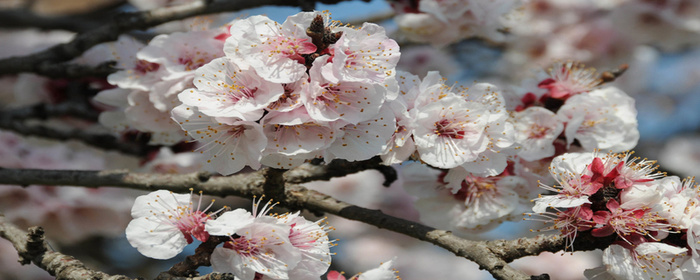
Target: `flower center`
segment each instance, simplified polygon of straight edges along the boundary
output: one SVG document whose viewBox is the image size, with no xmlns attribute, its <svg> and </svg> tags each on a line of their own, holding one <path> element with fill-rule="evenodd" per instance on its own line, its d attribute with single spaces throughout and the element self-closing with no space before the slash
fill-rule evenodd
<svg viewBox="0 0 700 280">
<path fill-rule="evenodd" d="M 451 122 L 451 121 L 446 119 L 442 119 L 442 120 L 435 122 L 435 132 L 438 136 L 443 137 L 447 137 L 455 139 L 463 139 L 466 133 L 462 128 L 462 126 L 459 122 L 455 123 Z"/>
<path fill-rule="evenodd" d="M 234 250 L 240 255 L 246 257 L 250 257 L 260 255 L 260 249 L 261 245 L 258 239 L 249 239 L 243 236 L 242 236 L 225 243 L 223 247 Z"/>
<path fill-rule="evenodd" d="M 144 74 L 157 71 L 160 67 L 160 64 L 156 63 L 149 62 L 144 60 L 137 60 L 135 64 L 135 66 L 134 70 L 140 74 Z"/>
</svg>

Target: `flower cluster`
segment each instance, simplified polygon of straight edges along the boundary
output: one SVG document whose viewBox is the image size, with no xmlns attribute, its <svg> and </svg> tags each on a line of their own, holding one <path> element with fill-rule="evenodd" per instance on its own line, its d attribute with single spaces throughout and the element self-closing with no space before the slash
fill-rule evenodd
<svg viewBox="0 0 700 280">
<path fill-rule="evenodd" d="M 228 238 L 224 245 L 215 249 L 211 256 L 211 265 L 216 272 L 232 273 L 239 279 L 246 280 L 259 279 L 264 276 L 274 279 L 311 279 L 320 277 L 329 268 L 331 261 L 330 247 L 334 245 L 328 237 L 328 233 L 332 228 L 322 224 L 323 220 L 311 223 L 298 213 L 287 213 L 279 215 L 268 215 L 273 206 L 269 201 L 259 210 L 261 200 L 254 201 L 252 213 L 242 209 L 219 213 L 225 208 L 211 213 L 207 213 L 213 203 L 201 211 L 201 195 L 195 208 L 192 194 L 175 194 L 164 190 L 160 190 L 137 198 L 132 209 L 133 219 L 126 230 L 127 238 L 133 247 L 145 256 L 158 259 L 169 259 L 183 251 L 184 247 L 195 239 L 205 242 L 212 236 L 222 236 Z"/>
<path fill-rule="evenodd" d="M 183 90 L 192 86 L 195 70 L 217 57 L 223 56 L 223 42 L 220 37 L 226 32 L 215 30 L 201 30 L 158 35 L 146 45 L 126 36 L 121 36 L 117 42 L 93 48 L 91 52 L 105 52 L 111 55 L 121 70 L 108 76 L 109 83 L 118 87 L 100 92 L 94 100 L 111 107 L 108 111 L 102 112 L 99 119 L 100 123 L 116 133 L 134 132 L 150 133 L 150 144 L 172 145 L 185 139 L 185 134 L 170 116 L 170 111 L 181 103 L 177 98 L 177 94 Z"/>
<path fill-rule="evenodd" d="M 361 160 L 368 159 L 379 153 L 394 131 L 395 120 L 385 102 L 396 97 L 397 91 L 394 69 L 399 57 L 399 48 L 396 42 L 388 38 L 381 27 L 367 23 L 356 29 L 340 26 L 326 15 L 310 12 L 290 16 L 282 25 L 263 16 L 256 16 L 231 22 L 231 33 L 224 45 L 225 56 L 214 60 L 195 71 L 194 88 L 185 90 L 177 96 L 183 104 L 173 109 L 172 116 L 189 135 L 202 144 L 201 152 L 209 156 L 208 164 L 222 174 L 231 174 L 247 166 L 258 169 L 261 164 L 279 168 L 291 168 L 315 157 Z"/>
<path fill-rule="evenodd" d="M 559 145 L 559 153 L 570 148 L 574 141 L 586 151 L 601 149 L 619 152 L 634 148 L 639 138 L 634 100 L 618 88 L 611 86 L 601 86 L 604 82 L 599 74 L 593 69 L 576 62 L 569 61 L 565 63 L 554 63 L 548 71 L 539 75 L 536 86 L 528 85 L 523 86 L 524 95 L 520 95 L 520 100 L 515 107 L 514 119 L 519 143 L 523 146 L 518 155 L 529 162 L 553 156 Z"/>
<path fill-rule="evenodd" d="M 600 155 L 596 153 L 568 153 L 554 158 L 550 167 L 551 174 L 557 180 L 558 186 L 541 186 L 555 194 L 543 195 L 535 199 L 534 214 L 539 219 L 553 224 L 542 230 L 558 230 L 567 241 L 567 247 L 573 250 L 574 240 L 577 236 L 585 234 L 614 244 L 605 249 L 603 259 L 605 267 L 588 271 L 587 275 L 594 279 L 609 277 L 617 279 L 653 279 L 657 277 L 669 279 L 681 279 L 700 272 L 696 226 L 698 222 L 696 207 L 699 197 L 697 188 L 691 179 L 682 181 L 676 176 L 666 177 L 657 171 L 653 161 L 631 157 L 630 153 Z M 554 212 L 546 212 L 547 208 L 553 208 Z"/>
<path fill-rule="evenodd" d="M 455 168 L 481 176 L 497 175 L 505 169 L 507 156 L 515 154 L 514 129 L 506 110 L 504 100 L 496 86 L 486 83 L 478 83 L 469 88 L 447 85 L 438 72 L 431 72 L 422 80 L 412 74 L 401 72 L 399 76 L 400 96 L 390 104 L 397 118 L 397 129 L 382 154 L 385 163 L 390 164 L 404 162 L 416 151 L 416 158 L 436 168 L 448 169 Z"/>
</svg>

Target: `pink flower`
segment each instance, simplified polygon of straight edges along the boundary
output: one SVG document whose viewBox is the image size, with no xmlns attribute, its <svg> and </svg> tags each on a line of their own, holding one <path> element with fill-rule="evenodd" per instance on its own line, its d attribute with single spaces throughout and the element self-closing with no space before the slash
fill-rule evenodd
<svg viewBox="0 0 700 280">
<path fill-rule="evenodd" d="M 602 210 L 594 212 L 592 220 L 599 225 L 604 226 L 592 229 L 591 234 L 597 237 L 602 237 L 617 233 L 617 235 L 624 239 L 633 234 L 644 236 L 649 235 L 653 232 L 670 230 L 669 225 L 662 222 L 662 218 L 657 214 L 646 209 L 635 209 L 627 210 L 621 208 L 619 202 L 614 199 L 609 199 L 606 206 L 609 211 Z"/>
<path fill-rule="evenodd" d="M 565 63 L 557 62 L 548 70 L 550 77 L 542 81 L 538 85 L 538 87 L 548 90 L 550 97 L 560 99 L 566 99 L 574 95 L 592 90 L 601 83 L 598 73 L 592 68 L 585 68 L 585 65 L 578 62 L 569 61 Z"/>
</svg>

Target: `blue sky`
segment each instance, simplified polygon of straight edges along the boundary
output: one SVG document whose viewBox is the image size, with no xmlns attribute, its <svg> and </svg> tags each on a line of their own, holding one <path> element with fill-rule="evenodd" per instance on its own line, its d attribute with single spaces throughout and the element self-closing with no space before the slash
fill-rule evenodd
<svg viewBox="0 0 700 280">
<path fill-rule="evenodd" d="M 317 4 L 316 9 L 320 11 L 327 10 L 331 12 L 333 19 L 345 22 L 371 14 L 376 14 L 391 10 L 389 4 L 383 0 L 373 0 L 368 3 L 360 1 L 347 1 L 331 5 L 321 4 Z M 242 11 L 241 14 L 245 15 L 246 14 L 250 15 L 263 14 L 278 22 L 283 22 L 287 16 L 293 15 L 299 12 L 300 8 L 290 7 L 279 7 L 269 6 Z"/>
</svg>

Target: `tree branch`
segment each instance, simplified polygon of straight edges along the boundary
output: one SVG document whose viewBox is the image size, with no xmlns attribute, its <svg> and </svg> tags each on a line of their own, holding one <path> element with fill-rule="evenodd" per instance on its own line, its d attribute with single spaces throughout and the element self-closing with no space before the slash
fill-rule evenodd
<svg viewBox="0 0 700 280">
<path fill-rule="evenodd" d="M 28 28 L 32 27 L 47 30 L 54 30 L 59 29 L 77 32 L 85 32 L 95 27 L 98 23 L 90 20 L 86 20 L 75 16 L 58 16 L 50 17 L 38 15 L 26 9 L 14 9 L 10 10 L 0 10 L 0 28 Z"/>
<path fill-rule="evenodd" d="M 335 177 L 341 177 L 350 174 L 372 169 L 376 170 L 383 174 L 385 178 L 383 185 L 388 186 L 398 178 L 395 170 L 389 166 L 383 165 L 380 157 L 376 156 L 368 160 L 351 162 L 343 159 L 336 159 L 325 165 L 320 164 L 303 165 L 298 168 L 293 169 L 285 175 L 285 180 L 290 183 L 302 183 L 321 180 L 329 180 Z"/>
<path fill-rule="evenodd" d="M 264 171 L 255 172 L 225 177 L 202 178 L 199 173 L 179 175 L 149 174 L 130 173 L 125 171 L 76 171 L 54 170 L 0 169 L 0 184 L 28 185 L 33 184 L 87 186 L 85 187 L 113 186 L 144 190 L 163 189 L 181 193 L 189 193 L 190 187 L 207 194 L 221 196 L 232 195 L 246 197 L 262 194 L 265 180 Z M 329 196 L 287 182 L 285 200 L 279 201 L 284 206 L 334 214 L 345 218 L 362 222 L 410 236 L 442 247 L 458 256 L 464 257 L 477 263 L 481 269 L 487 270 L 497 279 L 531 279 L 526 275 L 510 266 L 500 256 L 490 249 L 488 242 L 466 240 L 455 236 L 448 231 L 440 230 L 385 214 L 378 210 L 367 209 L 336 200 Z M 290 174 L 295 172 L 291 169 Z"/>
<path fill-rule="evenodd" d="M 78 35 L 70 42 L 57 45 L 46 50 L 26 56 L 15 56 L 0 60 L 0 76 L 25 72 L 38 72 L 44 67 L 73 59 L 97 44 L 116 40 L 120 34 L 133 30 L 150 28 L 167 22 L 184 19 L 190 17 L 209 14 L 234 11 L 268 5 L 287 6 L 296 6 L 299 2 L 286 0 L 259 0 L 255 1 L 243 0 L 234 0 L 230 1 L 215 1 L 211 4 L 204 1 L 198 1 L 182 5 L 141 12 L 125 13 L 116 16 L 111 23 L 96 28 Z M 330 0 L 321 2 L 328 3 L 336 3 L 348 0 Z"/>
<path fill-rule="evenodd" d="M 81 262 L 73 257 L 56 252 L 49 251 L 43 235 L 43 229 L 39 227 L 34 227 L 30 228 L 28 233 L 6 221 L 5 217 L 0 214 L 0 237 L 4 238 L 11 242 L 18 252 L 21 264 L 27 264 L 32 263 L 45 270 L 58 279 L 73 280 L 83 280 L 87 279 L 100 280 L 129 280 L 132 279 L 122 275 L 109 275 L 105 273 L 89 269 Z"/>
<path fill-rule="evenodd" d="M 94 147 L 107 150 L 115 150 L 125 154 L 137 156 L 145 156 L 154 146 L 143 145 L 136 143 L 130 143 L 121 141 L 115 136 L 103 134 L 94 134 L 88 133 L 80 129 L 61 130 L 42 125 L 26 125 L 21 121 L 7 117 L 0 111 L 0 129 L 10 130 L 19 134 L 27 136 L 34 136 L 44 138 L 59 140 L 77 140 Z"/>
<path fill-rule="evenodd" d="M 73 102 L 64 102 L 57 104 L 52 104 L 42 103 L 30 106 L 17 108 L 9 108 L 0 112 L 1 117 L 17 120 L 38 119 L 45 120 L 52 117 L 58 117 L 69 116 L 96 122 L 100 114 L 91 108 L 90 109 L 86 103 L 80 104 Z"/>
<path fill-rule="evenodd" d="M 117 71 L 114 67 L 116 63 L 113 61 L 107 61 L 95 66 L 91 66 L 69 63 L 46 64 L 46 63 L 39 64 L 35 69 L 34 73 L 40 75 L 51 78 L 70 78 L 93 77 L 107 77 L 108 75 Z"/>
</svg>

